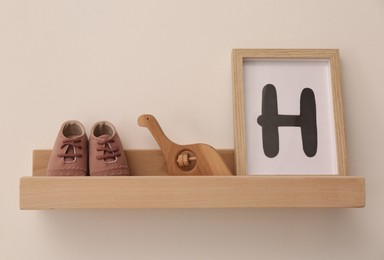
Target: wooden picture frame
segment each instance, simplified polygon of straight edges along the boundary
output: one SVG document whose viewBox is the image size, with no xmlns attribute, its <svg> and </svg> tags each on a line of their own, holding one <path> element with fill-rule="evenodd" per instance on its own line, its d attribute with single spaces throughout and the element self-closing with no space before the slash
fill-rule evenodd
<svg viewBox="0 0 384 260">
<path fill-rule="evenodd" d="M 335 49 L 233 49 L 232 54 L 234 115 L 235 149 L 235 163 L 237 175 L 330 175 L 347 176 L 347 171 L 346 147 L 341 88 L 339 51 Z M 302 148 L 295 140 L 292 146 L 278 144 L 284 138 L 278 135 L 286 130 L 280 130 L 283 126 L 299 138 L 301 129 Z M 284 102 L 292 104 L 296 112 L 286 112 L 287 108 L 283 108 Z"/>
</svg>

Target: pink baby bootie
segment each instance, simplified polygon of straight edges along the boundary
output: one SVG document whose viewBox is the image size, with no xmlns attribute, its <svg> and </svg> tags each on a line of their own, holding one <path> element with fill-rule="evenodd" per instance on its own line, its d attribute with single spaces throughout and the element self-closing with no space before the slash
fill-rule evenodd
<svg viewBox="0 0 384 260">
<path fill-rule="evenodd" d="M 51 153 L 48 164 L 47 171 L 47 176 L 83 176 L 87 175 L 88 169 L 88 141 L 85 129 L 81 123 L 74 120 L 64 122 L 58 134 Z"/>
<path fill-rule="evenodd" d="M 125 176 L 129 175 L 129 169 L 122 144 L 118 134 L 114 126 L 109 122 L 105 121 L 101 121 L 93 125 L 90 136 L 89 141 L 89 167 L 91 176 Z"/>
</svg>

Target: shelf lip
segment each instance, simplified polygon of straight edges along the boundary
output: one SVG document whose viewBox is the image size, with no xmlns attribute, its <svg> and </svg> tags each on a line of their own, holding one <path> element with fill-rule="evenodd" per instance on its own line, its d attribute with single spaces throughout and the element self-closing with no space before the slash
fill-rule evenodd
<svg viewBox="0 0 384 260">
<path fill-rule="evenodd" d="M 20 178 L 20 209 L 26 210 L 31 209 L 41 210 L 48 209 L 107 209 L 140 208 L 360 208 L 365 206 L 365 181 L 364 177 L 350 176 L 267 176 L 156 176 L 92 177 L 88 176 L 80 177 L 53 177 L 41 176 Z"/>
</svg>

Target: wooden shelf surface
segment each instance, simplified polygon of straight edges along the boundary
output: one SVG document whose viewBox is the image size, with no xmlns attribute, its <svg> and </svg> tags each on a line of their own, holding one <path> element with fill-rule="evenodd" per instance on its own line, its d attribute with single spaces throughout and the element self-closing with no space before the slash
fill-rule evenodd
<svg viewBox="0 0 384 260">
<path fill-rule="evenodd" d="M 58 209 L 135 208 L 237 208 L 260 207 L 363 207 L 365 202 L 364 193 L 364 179 L 360 177 L 341 177 L 331 176 L 327 177 L 265 176 L 188 176 L 184 177 L 176 176 L 156 176 L 152 177 L 144 176 L 134 176 L 130 177 L 22 177 L 20 181 L 20 209 Z"/>
<path fill-rule="evenodd" d="M 363 177 L 341 176 L 201 176 L 166 176 L 166 165 L 160 151 L 125 151 L 131 164 L 132 176 L 116 177 L 93 177 L 89 176 L 77 177 L 53 177 L 45 176 L 46 167 L 50 151 L 36 150 L 33 156 L 33 177 L 20 177 L 20 209 L 95 209 L 128 208 L 244 208 L 259 207 L 300 208 L 304 207 L 317 208 L 342 208 L 365 207 L 365 181 Z M 233 170 L 233 150 L 220 150 L 229 166 Z M 155 176 L 149 176 L 151 172 Z"/>
<path fill-rule="evenodd" d="M 125 150 L 125 153 L 130 170 L 131 176 L 168 176 L 167 171 L 167 165 L 163 155 L 160 150 Z M 32 176 L 46 176 L 47 166 L 51 150 L 33 150 L 33 163 Z M 234 151 L 231 149 L 223 149 L 218 151 L 232 173 L 235 172 L 234 157 Z"/>
</svg>

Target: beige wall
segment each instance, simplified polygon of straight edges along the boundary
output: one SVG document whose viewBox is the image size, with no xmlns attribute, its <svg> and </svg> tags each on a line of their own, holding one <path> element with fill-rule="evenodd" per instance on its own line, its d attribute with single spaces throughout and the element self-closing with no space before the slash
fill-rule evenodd
<svg viewBox="0 0 384 260">
<path fill-rule="evenodd" d="M 147 1 L 21 1 L 0 1 L 0 113 L 2 142 L 0 152 L 2 165 L 0 187 L 0 259 L 318 259 L 384 259 L 384 137 L 384 103 L 384 1 L 312 0 L 272 1 L 268 0 L 204 1 L 151 0 Z M 63 121 L 77 118 L 89 129 L 95 121 L 106 119 L 115 124 L 127 149 L 156 148 L 156 144 L 147 131 L 136 126 L 136 118 L 143 113 L 155 113 L 169 136 L 179 143 L 206 142 L 218 148 L 233 148 L 231 74 L 230 54 L 232 48 L 340 48 L 341 56 L 350 175 L 366 177 L 367 201 L 365 209 L 332 209 L 138 210 L 20 211 L 18 207 L 18 177 L 31 175 L 31 153 L 33 149 L 50 148 Z"/>
</svg>

